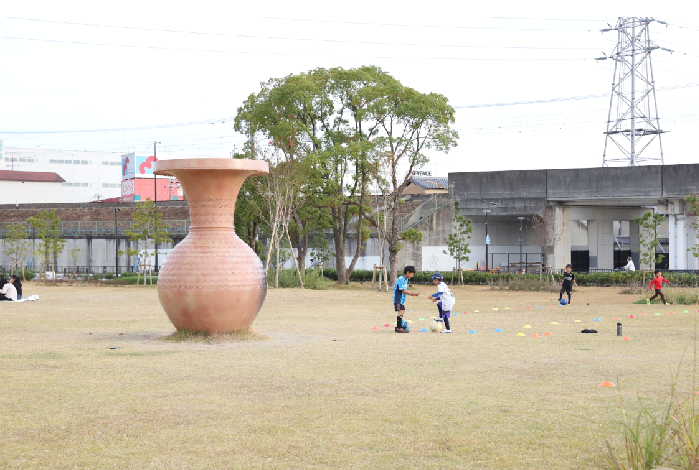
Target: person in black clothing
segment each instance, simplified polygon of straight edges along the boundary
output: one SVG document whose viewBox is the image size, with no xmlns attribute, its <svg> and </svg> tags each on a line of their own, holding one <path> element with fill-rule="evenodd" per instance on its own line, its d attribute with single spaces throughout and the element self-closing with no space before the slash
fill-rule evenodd
<svg viewBox="0 0 699 470">
<path fill-rule="evenodd" d="M 16 275 L 12 275 L 10 281 L 14 286 L 17 292 L 17 300 L 21 300 L 22 298 L 22 285 L 18 276 Z"/>
<path fill-rule="evenodd" d="M 559 293 L 559 303 L 565 290 L 566 294 L 567 292 L 568 298 L 568 304 L 572 303 L 571 302 L 572 290 L 573 286 L 578 287 L 576 282 L 574 278 L 574 274 L 572 271 L 572 267 L 570 263 L 566 267 L 566 271 L 564 274 L 563 280 L 561 284 L 561 289 Z"/>
</svg>

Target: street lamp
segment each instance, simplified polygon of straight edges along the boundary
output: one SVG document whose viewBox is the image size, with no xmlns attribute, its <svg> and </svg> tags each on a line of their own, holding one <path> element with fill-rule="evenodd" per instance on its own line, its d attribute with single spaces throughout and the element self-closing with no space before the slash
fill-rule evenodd
<svg viewBox="0 0 699 470">
<path fill-rule="evenodd" d="M 115 247 L 115 274 L 118 278 L 119 270 L 119 257 L 118 242 L 117 219 L 117 214 L 120 210 L 120 208 L 111 208 L 110 210 L 114 212 L 115 219 L 114 220 Z"/>
<path fill-rule="evenodd" d="M 520 273 L 522 273 L 522 230 L 524 217 L 517 217 L 520 222 L 519 242 L 520 250 Z"/>
<path fill-rule="evenodd" d="M 490 210 L 482 210 L 485 215 L 486 219 L 485 223 L 486 229 L 486 241 L 485 239 L 486 244 L 485 249 L 486 247 L 486 261 L 485 270 L 487 274 L 489 271 L 488 250 L 488 246 L 489 248 L 490 241 L 488 233 L 488 214 L 492 211 Z"/>
</svg>

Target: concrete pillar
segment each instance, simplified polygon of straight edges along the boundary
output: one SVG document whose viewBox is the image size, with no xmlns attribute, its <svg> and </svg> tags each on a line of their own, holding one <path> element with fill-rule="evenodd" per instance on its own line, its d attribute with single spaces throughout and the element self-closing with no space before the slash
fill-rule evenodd
<svg viewBox="0 0 699 470">
<path fill-rule="evenodd" d="M 686 256 L 687 254 L 685 224 L 685 218 L 683 208 L 683 201 L 679 200 L 674 200 L 670 205 L 669 228 L 669 250 L 670 254 L 669 269 L 686 269 Z"/>
<path fill-rule="evenodd" d="M 634 264 L 637 270 L 641 270 L 639 248 L 640 250 L 639 230 L 639 226 L 635 221 L 631 220 L 628 225 L 629 225 L 629 235 L 631 255 Z"/>
<path fill-rule="evenodd" d="M 589 268 L 598 268 L 598 248 L 597 244 L 598 236 L 597 229 L 598 231 L 598 225 L 596 220 L 587 220 L 588 228 L 588 239 L 589 261 Z"/>
<path fill-rule="evenodd" d="M 561 270 L 565 268 L 565 266 L 571 262 L 570 235 L 570 213 L 569 208 L 562 206 L 554 206 L 554 232 L 560 234 L 560 238 L 554 249 L 552 265 L 551 265 L 554 270 Z"/>
<path fill-rule="evenodd" d="M 686 217 L 685 224 L 687 238 L 686 239 L 686 245 L 687 249 L 691 249 L 695 248 L 699 241 L 697 232 L 691 224 L 699 222 L 699 218 L 695 217 Z M 699 270 L 699 257 L 694 256 L 693 251 L 689 251 L 687 259 L 687 269 L 695 270 Z"/>
<path fill-rule="evenodd" d="M 606 208 L 596 208 L 597 238 L 597 267 L 600 269 L 613 269 L 614 263 L 613 220 L 608 216 Z"/>
</svg>

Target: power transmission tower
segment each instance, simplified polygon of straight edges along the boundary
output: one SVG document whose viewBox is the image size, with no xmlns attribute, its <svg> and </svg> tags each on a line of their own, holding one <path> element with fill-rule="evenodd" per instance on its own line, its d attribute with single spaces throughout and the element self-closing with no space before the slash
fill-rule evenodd
<svg viewBox="0 0 699 470">
<path fill-rule="evenodd" d="M 664 22 L 650 18 L 620 18 L 615 26 L 600 30 L 603 32 L 616 31 L 618 36 L 617 45 L 610 56 L 601 57 L 595 60 L 615 60 L 615 68 L 607 124 L 603 157 L 603 166 L 607 166 L 611 163 L 623 163 L 629 166 L 635 166 L 647 162 L 657 162 L 664 165 L 661 135 L 664 131 L 660 128 L 651 58 L 651 52 L 658 49 L 673 52 L 651 42 L 649 26 L 653 21 L 667 25 Z M 610 141 L 621 151 L 621 155 L 607 156 Z M 645 152 L 656 137 L 659 145 L 659 153 Z"/>
</svg>

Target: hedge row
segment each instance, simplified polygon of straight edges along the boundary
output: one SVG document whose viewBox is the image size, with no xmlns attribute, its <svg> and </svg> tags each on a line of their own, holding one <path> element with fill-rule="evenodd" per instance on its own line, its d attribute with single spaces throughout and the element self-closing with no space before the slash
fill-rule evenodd
<svg viewBox="0 0 699 470">
<path fill-rule="evenodd" d="M 638 271 L 633 273 L 622 272 L 576 273 L 575 278 L 579 286 L 625 286 L 634 281 L 639 283 L 643 282 L 643 273 Z M 516 277 L 520 278 L 539 279 L 539 275 L 503 274 L 491 274 L 475 271 L 467 271 L 463 273 L 464 283 L 471 285 L 484 285 L 490 282 L 496 282 L 501 279 L 509 280 Z M 671 282 L 674 286 L 695 287 L 699 286 L 699 275 L 688 273 L 670 273 L 664 272 L 663 276 Z M 354 270 L 350 278 L 350 282 L 372 282 L 373 270 Z M 416 273 L 410 282 L 416 284 L 432 284 L 430 279 L 434 271 L 422 271 Z M 324 268 L 324 276 L 337 282 L 337 271 L 333 268 Z M 554 274 L 554 278 L 559 282 L 562 282 L 563 274 Z M 443 273 L 448 284 L 451 279 L 451 272 Z M 646 273 L 645 283 L 649 283 L 652 274 Z"/>
</svg>

